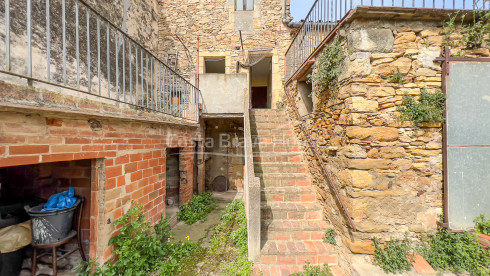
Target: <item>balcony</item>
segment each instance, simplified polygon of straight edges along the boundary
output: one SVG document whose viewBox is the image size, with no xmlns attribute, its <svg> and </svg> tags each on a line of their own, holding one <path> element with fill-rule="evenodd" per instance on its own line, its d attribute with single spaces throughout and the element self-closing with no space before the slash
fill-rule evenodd
<svg viewBox="0 0 490 276">
<path fill-rule="evenodd" d="M 486 10 L 490 9 L 490 2 L 478 0 L 316 0 L 293 40 L 286 54 L 286 83 L 290 82 L 299 73 L 306 67 L 312 64 L 312 60 L 335 33 L 342 22 L 359 7 L 383 7 L 400 8 L 423 9 L 467 10 L 480 9 Z"/>
<path fill-rule="evenodd" d="M 197 88 L 144 47 L 85 3 L 79 0 L 41 1 L 21 1 L 3 0 L 0 10 L 0 72 L 2 80 L 12 81 L 27 80 L 28 85 L 44 88 L 53 91 L 131 109 L 178 118 L 193 123 L 199 121 L 199 101 L 203 104 Z"/>
</svg>

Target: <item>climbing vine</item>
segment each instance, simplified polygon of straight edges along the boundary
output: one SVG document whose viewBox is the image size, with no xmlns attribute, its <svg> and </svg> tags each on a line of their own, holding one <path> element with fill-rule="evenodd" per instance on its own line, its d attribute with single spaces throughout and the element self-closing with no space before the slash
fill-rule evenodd
<svg viewBox="0 0 490 276">
<path fill-rule="evenodd" d="M 457 28 L 461 29 L 461 38 L 458 40 L 462 46 L 468 49 L 480 48 L 485 41 L 490 41 L 488 34 L 490 33 L 490 12 L 479 9 L 474 9 L 471 15 L 471 20 L 467 21 L 465 19 L 468 14 L 463 14 L 459 11 L 450 15 L 448 20 L 444 24 L 444 44 L 448 46 L 456 46 L 450 39 L 451 36 Z"/>
<path fill-rule="evenodd" d="M 335 41 L 327 45 L 320 55 L 316 64 L 314 65 L 312 74 L 308 76 L 309 80 L 313 85 L 313 90 L 316 95 L 320 95 L 323 93 L 328 93 L 329 98 L 333 100 L 336 99 L 339 84 L 338 79 L 342 69 L 342 64 L 346 56 L 340 40 L 336 39 Z"/>
</svg>

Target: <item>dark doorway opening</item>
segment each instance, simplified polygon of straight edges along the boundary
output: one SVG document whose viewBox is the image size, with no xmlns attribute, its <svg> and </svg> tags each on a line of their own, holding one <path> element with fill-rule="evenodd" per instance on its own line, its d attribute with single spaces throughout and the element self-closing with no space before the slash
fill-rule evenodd
<svg viewBox="0 0 490 276">
<path fill-rule="evenodd" d="M 194 146 L 193 165 L 193 194 L 197 195 L 199 194 L 198 187 L 198 158 L 199 146 L 199 142 L 194 142 Z"/>
<path fill-rule="evenodd" d="M 266 57 L 251 67 L 251 104 L 252 108 L 271 108 L 272 82 L 272 57 Z"/>
<path fill-rule="evenodd" d="M 166 204 L 166 217 L 173 217 L 177 213 L 179 206 L 180 180 L 179 157 L 180 153 L 178 148 L 170 148 L 166 150 L 166 196 L 165 200 Z"/>
<path fill-rule="evenodd" d="M 268 108 L 268 88 L 266 87 L 252 87 L 252 108 Z"/>
</svg>

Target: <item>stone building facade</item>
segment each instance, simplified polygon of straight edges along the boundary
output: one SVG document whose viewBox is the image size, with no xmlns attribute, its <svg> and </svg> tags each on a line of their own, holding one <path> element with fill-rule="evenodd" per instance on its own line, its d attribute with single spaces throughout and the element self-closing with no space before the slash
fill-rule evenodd
<svg viewBox="0 0 490 276">
<path fill-rule="evenodd" d="M 243 141 L 243 112 L 245 101 L 258 102 L 257 107 L 275 109 L 284 92 L 284 75 L 285 61 L 284 56 L 292 38 L 289 11 L 289 0 L 262 0 L 248 1 L 254 5 L 244 8 L 236 5 L 243 2 L 232 0 L 197 1 L 193 0 L 177 1 L 165 0 L 160 2 L 159 37 L 159 54 L 180 73 L 199 85 L 205 101 L 203 107 L 204 119 L 203 124 L 210 127 L 206 131 L 208 137 L 213 139 L 214 143 L 207 147 L 206 172 L 206 185 L 211 187 L 217 177 L 224 177 L 228 180 L 230 189 L 243 190 L 243 142 L 238 143 L 233 141 Z M 220 146 L 222 138 L 230 136 L 231 147 Z"/>
<path fill-rule="evenodd" d="M 164 0 L 160 2 L 161 13 L 159 25 L 160 37 L 159 50 L 162 55 L 173 53 L 178 55 L 177 69 L 183 74 L 194 80 L 196 69 L 198 37 L 199 39 L 199 74 L 206 74 L 206 60 L 225 59 L 225 74 L 248 73 L 247 68 L 240 68 L 237 64 L 238 62 L 247 63 L 248 56 L 253 55 L 253 51 L 260 50 L 260 55 L 272 58 L 271 79 L 271 107 L 275 108 L 276 102 L 280 100 L 284 90 L 283 86 L 284 78 L 284 55 L 291 41 L 291 28 L 287 26 L 291 20 L 289 13 L 289 0 L 255 0 L 253 10 L 245 11 L 237 11 L 234 0 L 223 0 L 201 1 L 190 0 L 180 1 Z M 240 38 L 240 30 L 242 35 L 242 42 Z M 243 41 L 243 48 L 240 46 Z"/>
<path fill-rule="evenodd" d="M 367 10 L 358 10 L 341 25 L 332 40 L 339 38 L 346 55 L 339 78 L 340 84 L 336 100 L 330 100 L 325 95 L 313 96 L 313 110 L 302 114 L 309 133 L 317 145 L 323 160 L 334 177 L 334 181 L 357 229 L 353 232 L 332 191 L 302 128 L 292 104 L 306 111 L 303 94 L 312 92 L 300 77 L 287 83 L 286 89 L 294 98 L 294 102 L 286 101 L 289 114 L 295 126 L 296 133 L 302 142 L 305 158 L 317 187 L 318 196 L 323 203 L 325 215 L 341 238 L 339 262 L 347 273 L 352 274 L 351 265 L 364 260 L 364 254 L 374 254 L 373 237 L 378 237 L 384 242 L 393 237 L 402 239 L 407 231 L 412 239 L 423 233 L 436 230 L 439 217 L 443 212 L 443 142 L 442 123 L 424 123 L 419 125 L 400 121 L 397 108 L 401 106 L 405 94 L 418 97 L 424 88 L 433 93 L 442 90 L 442 80 L 441 63 L 434 60 L 442 55 L 445 38 L 442 23 L 448 18 L 446 13 L 433 12 L 430 19 L 425 13 L 408 12 L 395 18 L 382 13 L 383 8 Z M 465 50 L 460 46 L 453 47 L 452 51 L 467 57 L 490 57 L 489 46 L 484 44 L 481 49 Z M 457 31 L 447 38 L 454 43 L 462 36 Z M 403 77 L 401 81 L 393 81 L 392 76 L 399 70 Z"/>
</svg>

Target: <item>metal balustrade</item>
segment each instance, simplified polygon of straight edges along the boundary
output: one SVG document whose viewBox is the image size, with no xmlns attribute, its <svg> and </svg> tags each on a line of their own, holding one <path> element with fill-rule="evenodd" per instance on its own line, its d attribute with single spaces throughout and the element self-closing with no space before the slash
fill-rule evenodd
<svg viewBox="0 0 490 276">
<path fill-rule="evenodd" d="M 316 0 L 286 53 L 286 61 L 287 65 L 286 74 L 286 80 L 290 80 L 308 59 L 312 56 L 323 41 L 334 29 L 337 24 L 352 10 L 359 6 L 370 7 L 389 7 L 412 8 L 443 9 L 466 10 L 481 9 L 486 10 L 490 9 L 490 1 L 486 0 Z"/>
<path fill-rule="evenodd" d="M 35 81 L 93 95 L 97 98 L 120 106 L 124 105 L 143 110 L 154 112 L 160 112 L 196 122 L 199 120 L 199 110 L 200 92 L 197 88 L 144 47 L 81 0 L 4 0 L 4 4 L 0 8 L 0 73 L 27 79 L 31 83 Z"/>
</svg>

